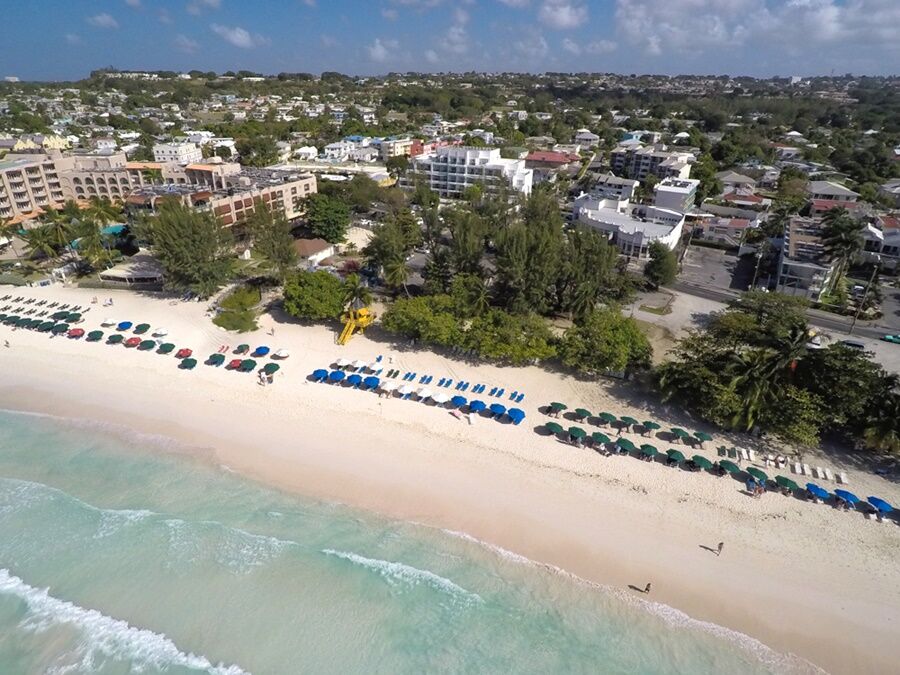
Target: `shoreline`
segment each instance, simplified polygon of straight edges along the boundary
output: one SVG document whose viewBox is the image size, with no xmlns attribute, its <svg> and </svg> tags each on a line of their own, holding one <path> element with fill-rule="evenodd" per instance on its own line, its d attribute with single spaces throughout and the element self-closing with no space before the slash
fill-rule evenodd
<svg viewBox="0 0 900 675">
<path fill-rule="evenodd" d="M 467 536 L 601 586 L 621 589 L 653 582 L 651 601 L 659 601 L 690 616 L 749 636 L 779 652 L 794 654 L 832 672 L 890 672 L 900 654 L 893 627 L 900 621 L 900 573 L 892 563 L 900 529 L 774 494 L 755 501 L 740 495 L 738 483 L 617 457 L 607 458 L 535 435 L 530 429 L 543 421 L 534 408 L 545 399 L 578 402 L 590 395 L 609 397 L 603 387 L 533 370 L 478 366 L 477 371 L 528 383 L 527 419 L 519 428 L 479 419 L 475 427 L 464 426 L 439 409 L 304 381 L 313 367 L 324 366 L 328 354 L 362 358 L 385 348 L 358 337 L 348 348 L 333 347 L 328 329 L 279 325 L 277 340 L 260 332 L 241 341 L 285 345 L 293 352 L 274 387 L 258 387 L 253 377 L 201 366 L 192 372 L 179 372 L 171 358 L 0 328 L 14 345 L 0 351 L 0 407 L 107 423 L 183 443 L 202 461 L 213 461 L 251 479 L 288 491 Z M 117 294 L 117 304 L 132 304 L 131 316 L 155 314 L 202 358 L 224 340 L 195 303 L 173 307 L 163 301 Z M 454 366 L 462 372 L 474 369 L 428 353 L 402 352 L 393 367 L 430 369 L 432 375 Z M 87 302 L 90 292 L 53 288 L 28 293 Z M 721 559 L 701 548 L 726 541 Z M 635 410 L 634 403 L 619 401 L 619 409 Z M 91 328 L 103 317 L 85 317 Z"/>
</svg>

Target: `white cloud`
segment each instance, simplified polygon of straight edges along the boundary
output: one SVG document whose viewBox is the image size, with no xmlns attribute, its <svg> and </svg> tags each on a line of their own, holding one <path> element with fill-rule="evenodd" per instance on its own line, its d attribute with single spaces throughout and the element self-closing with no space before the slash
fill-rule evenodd
<svg viewBox="0 0 900 675">
<path fill-rule="evenodd" d="M 205 9 L 218 10 L 221 6 L 221 0 L 191 0 L 186 7 L 186 11 L 191 14 L 198 15 L 202 13 Z"/>
<path fill-rule="evenodd" d="M 440 60 L 440 58 L 436 51 L 429 49 L 423 54 L 428 62 L 434 64 L 438 63 Z"/>
<path fill-rule="evenodd" d="M 533 34 L 515 42 L 513 46 L 524 60 L 532 62 L 537 62 L 546 58 L 549 52 L 549 45 L 543 35 L 539 34 Z"/>
<path fill-rule="evenodd" d="M 218 24 L 211 24 L 210 29 L 222 39 L 236 47 L 248 49 L 268 44 L 269 40 L 263 36 L 256 34 L 252 34 L 244 28 L 238 26 L 232 27 L 225 26 Z"/>
<path fill-rule="evenodd" d="M 394 54 L 399 47 L 398 41 L 393 39 L 386 39 L 376 38 L 373 43 L 366 48 L 370 59 L 375 62 L 382 63 L 387 61 L 393 58 Z"/>
<path fill-rule="evenodd" d="M 172 22 L 171 16 L 168 10 L 164 8 L 159 10 L 158 14 L 158 18 L 161 23 L 168 24 Z"/>
<path fill-rule="evenodd" d="M 577 28 L 586 22 L 588 18 L 588 9 L 580 0 L 543 0 L 537 16 L 541 22 L 554 29 L 561 30 Z"/>
<path fill-rule="evenodd" d="M 199 43 L 183 34 L 178 34 L 175 38 L 174 43 L 176 48 L 180 51 L 190 54 L 195 53 L 199 48 Z"/>
<path fill-rule="evenodd" d="M 616 50 L 618 46 L 616 42 L 608 40 L 599 40 L 588 43 L 585 47 L 585 52 L 592 55 L 607 54 Z"/>
<path fill-rule="evenodd" d="M 316 7 L 317 3 L 316 0 L 302 0 L 305 5 L 312 8 Z"/>
<path fill-rule="evenodd" d="M 66 33 L 65 38 L 66 42 L 71 45 L 78 45 L 82 44 L 82 39 L 78 34 L 72 33 Z"/>
<path fill-rule="evenodd" d="M 141 4 L 141 0 L 125 0 L 125 4 L 133 8 L 140 8 L 142 3 Z"/>
<path fill-rule="evenodd" d="M 562 41 L 562 48 L 566 51 L 572 54 L 577 55 L 581 54 L 582 49 L 580 45 L 572 39 L 568 38 L 564 38 Z"/>
<path fill-rule="evenodd" d="M 522 8 L 527 6 L 530 4 L 530 0 L 499 0 L 501 3 L 511 7 L 518 8 Z"/>
<path fill-rule="evenodd" d="M 337 39 L 330 35 L 322 34 L 320 37 L 320 41 L 324 47 L 336 47 L 339 43 Z"/>
<path fill-rule="evenodd" d="M 396 20 L 400 16 L 397 10 L 393 8 L 381 8 L 381 15 L 386 19 L 392 21 Z"/>
<path fill-rule="evenodd" d="M 105 29 L 115 29 L 119 27 L 118 21 L 108 13 L 100 13 L 86 19 L 88 23 L 95 27 Z"/>
</svg>

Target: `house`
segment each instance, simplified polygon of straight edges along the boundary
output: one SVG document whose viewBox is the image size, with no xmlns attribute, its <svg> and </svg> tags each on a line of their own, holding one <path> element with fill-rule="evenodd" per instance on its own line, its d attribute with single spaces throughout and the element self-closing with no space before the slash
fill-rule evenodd
<svg viewBox="0 0 900 675">
<path fill-rule="evenodd" d="M 293 151 L 293 156 L 296 160 L 303 161 L 314 161 L 318 156 L 318 149 L 314 146 L 303 146 Z"/>
<path fill-rule="evenodd" d="M 309 239 L 298 239 L 294 241 L 294 246 L 301 263 L 305 263 L 309 267 L 314 267 L 320 264 L 328 258 L 335 255 L 336 250 L 334 245 L 320 238 L 313 238 Z"/>
<path fill-rule="evenodd" d="M 772 201 L 762 197 L 745 188 L 739 188 L 733 191 L 725 193 L 721 200 L 732 206 L 741 207 L 757 207 L 762 208 Z"/>
<path fill-rule="evenodd" d="M 894 207 L 900 208 L 900 179 L 895 179 L 883 184 L 879 187 L 878 194 L 892 203 Z"/>
<path fill-rule="evenodd" d="M 820 217 L 832 209 L 837 208 L 842 208 L 847 210 L 852 213 L 860 211 L 863 204 L 859 202 L 849 202 L 830 199 L 812 199 L 809 204 L 809 215 L 813 217 Z"/>
<path fill-rule="evenodd" d="M 741 189 L 755 190 L 758 182 L 751 177 L 729 170 L 716 173 L 716 177 L 723 186 L 723 195 Z"/>
<path fill-rule="evenodd" d="M 342 140 L 326 145 L 323 150 L 323 154 L 326 159 L 337 161 L 347 161 L 352 150 L 356 148 L 356 144 Z"/>
<path fill-rule="evenodd" d="M 743 240 L 746 232 L 752 225 L 753 221 L 747 218 L 714 216 L 710 218 L 704 218 L 695 224 L 693 230 L 693 236 L 705 240 L 733 246 L 739 246 Z"/>
<path fill-rule="evenodd" d="M 600 142 L 600 138 L 598 135 L 591 132 L 587 128 L 582 128 L 577 131 L 572 142 L 588 147 L 597 147 Z"/>
<path fill-rule="evenodd" d="M 830 181 L 810 181 L 807 190 L 812 200 L 831 200 L 837 202 L 856 202 L 859 194 L 837 183 Z"/>
</svg>

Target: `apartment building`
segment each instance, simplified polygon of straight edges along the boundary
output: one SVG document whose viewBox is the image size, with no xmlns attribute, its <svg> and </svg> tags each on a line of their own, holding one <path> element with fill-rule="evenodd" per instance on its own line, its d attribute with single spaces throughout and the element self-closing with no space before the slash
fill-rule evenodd
<svg viewBox="0 0 900 675">
<path fill-rule="evenodd" d="M 819 300 L 822 294 L 828 287 L 834 272 L 834 265 L 824 259 L 825 251 L 822 241 L 822 221 L 814 218 L 796 216 L 791 218 L 786 228 L 779 266 L 778 290 L 787 294 L 804 296 L 814 301 Z"/>
<path fill-rule="evenodd" d="M 398 138 L 394 139 L 385 139 L 381 142 L 380 153 L 382 161 L 386 161 L 392 157 L 407 156 L 411 155 L 414 144 L 414 140 L 410 138 Z"/>
<path fill-rule="evenodd" d="M 633 205 L 628 200 L 606 199 L 597 199 L 584 195 L 575 201 L 573 213 L 579 223 L 607 234 L 611 242 L 615 244 L 623 255 L 640 260 L 649 258 L 649 245 L 658 241 L 673 251 L 682 237 L 685 220 L 684 214 L 676 211 L 652 206 Z"/>
<path fill-rule="evenodd" d="M 490 192 L 498 183 L 502 183 L 512 190 L 530 194 L 533 184 L 533 171 L 525 167 L 525 160 L 508 159 L 502 158 L 499 149 L 493 149 L 464 146 L 439 148 L 436 154 L 418 156 L 413 159 L 410 169 L 400 180 L 401 187 L 414 187 L 418 180 L 422 180 L 432 189 L 444 197 L 457 198 L 468 188 L 477 185 L 482 185 Z"/>
<path fill-rule="evenodd" d="M 59 173 L 51 158 L 42 154 L 32 155 L 8 155 L 6 159 L 0 161 L 0 218 L 16 223 L 35 217 L 48 207 L 60 208 L 66 199 Z"/>
<path fill-rule="evenodd" d="M 653 146 L 643 146 L 639 144 L 629 143 L 620 145 L 610 152 L 610 162 L 612 170 L 619 175 L 642 181 L 649 175 L 654 175 L 662 179 L 669 177 L 685 179 L 690 178 L 691 163 L 696 159 L 692 153 L 684 152 L 668 152 L 665 145 Z"/>
<path fill-rule="evenodd" d="M 598 199 L 632 200 L 635 191 L 639 185 L 639 181 L 631 179 L 618 177 L 610 173 L 601 176 L 591 188 L 589 193 L 591 197 Z"/>
<path fill-rule="evenodd" d="M 654 205 L 661 208 L 686 213 L 692 210 L 695 204 L 696 194 L 700 184 L 700 180 L 668 177 L 654 187 Z"/>
<path fill-rule="evenodd" d="M 153 145 L 153 154 L 155 162 L 185 164 L 202 161 L 202 151 L 200 147 L 193 143 L 187 142 L 182 143 L 164 143 Z"/>
</svg>

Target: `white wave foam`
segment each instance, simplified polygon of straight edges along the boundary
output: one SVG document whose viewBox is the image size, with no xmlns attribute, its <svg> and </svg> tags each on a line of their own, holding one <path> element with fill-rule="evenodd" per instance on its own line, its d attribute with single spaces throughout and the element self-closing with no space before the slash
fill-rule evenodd
<svg viewBox="0 0 900 675">
<path fill-rule="evenodd" d="M 216 521 L 203 521 L 192 523 L 177 518 L 164 520 L 169 532 L 169 545 L 171 553 L 184 562 L 195 563 L 209 559 L 240 573 L 248 573 L 255 567 L 261 566 L 276 558 L 287 549 L 299 546 L 296 541 L 280 539 L 276 537 L 251 533 L 241 529 L 224 525 Z"/>
<path fill-rule="evenodd" d="M 209 672 L 215 675 L 244 675 L 247 671 L 236 665 L 212 664 L 206 656 L 183 652 L 166 635 L 131 626 L 126 622 L 51 596 L 47 590 L 32 587 L 6 569 L 0 569 L 0 592 L 17 597 L 27 605 L 27 614 L 19 625 L 23 628 L 39 633 L 57 625 L 73 626 L 79 630 L 83 638 L 78 647 L 79 667 L 92 672 L 103 657 L 131 662 L 133 670 L 139 671 L 148 668 L 167 670 L 172 667 L 180 667 Z"/>
<path fill-rule="evenodd" d="M 435 589 L 468 602 L 482 602 L 482 598 L 477 594 L 466 590 L 452 581 L 427 570 L 422 570 L 402 563 L 369 558 L 350 552 L 339 551 L 331 549 L 323 549 L 322 553 L 343 559 L 372 570 L 380 575 L 391 585 L 395 585 L 399 582 L 414 586 L 424 583 Z"/>
<path fill-rule="evenodd" d="M 453 537 L 473 543 L 490 551 L 505 559 L 520 564 L 534 566 L 540 564 L 526 557 L 494 544 L 484 541 L 464 532 L 445 529 L 440 530 Z"/>
</svg>

